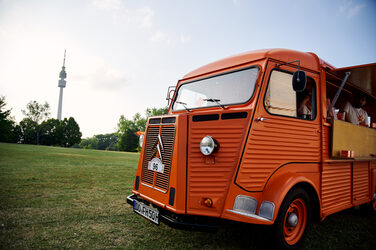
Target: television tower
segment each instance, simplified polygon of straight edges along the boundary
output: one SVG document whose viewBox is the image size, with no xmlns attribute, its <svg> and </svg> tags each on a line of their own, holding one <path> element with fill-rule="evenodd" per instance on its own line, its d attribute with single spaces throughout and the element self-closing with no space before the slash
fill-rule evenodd
<svg viewBox="0 0 376 250">
<path fill-rule="evenodd" d="M 62 69 L 59 75 L 60 79 L 58 82 L 58 86 L 60 89 L 59 101 L 57 117 L 57 118 L 60 122 L 62 118 L 62 108 L 63 92 L 63 88 L 67 87 L 66 86 L 66 82 L 65 79 L 67 75 L 65 69 L 65 65 L 66 51 L 65 49 L 64 55 L 64 59 Z"/>
</svg>

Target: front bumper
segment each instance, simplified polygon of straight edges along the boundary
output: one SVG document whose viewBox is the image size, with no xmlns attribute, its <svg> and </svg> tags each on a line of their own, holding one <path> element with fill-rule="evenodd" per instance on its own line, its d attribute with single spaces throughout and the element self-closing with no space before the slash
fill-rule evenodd
<svg viewBox="0 0 376 250">
<path fill-rule="evenodd" d="M 157 207 L 159 214 L 159 220 L 165 224 L 173 228 L 187 230 L 203 231 L 208 232 L 217 231 L 219 223 L 219 219 L 215 218 L 198 216 L 184 215 L 176 214 L 161 208 Z M 146 201 L 134 194 L 127 196 L 127 203 L 133 207 L 135 199 L 146 204 L 146 205 L 151 204 L 147 201 Z"/>
</svg>

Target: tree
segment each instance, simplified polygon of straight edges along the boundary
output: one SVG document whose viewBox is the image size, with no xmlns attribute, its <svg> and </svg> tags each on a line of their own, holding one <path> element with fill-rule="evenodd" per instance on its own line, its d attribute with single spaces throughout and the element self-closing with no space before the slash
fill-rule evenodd
<svg viewBox="0 0 376 250">
<path fill-rule="evenodd" d="M 121 151 L 126 151 L 135 152 L 137 151 L 138 143 L 138 138 L 134 131 L 129 129 L 127 129 L 119 136 L 118 149 Z"/>
<path fill-rule="evenodd" d="M 69 147 L 74 145 L 80 143 L 82 134 L 80 130 L 79 126 L 72 116 L 69 119 L 65 118 L 61 121 L 60 125 L 62 130 L 62 139 L 59 144 L 60 146 Z"/>
<path fill-rule="evenodd" d="M 158 116 L 162 115 L 167 114 L 168 108 L 147 108 L 145 114 L 146 112 L 146 118 L 142 117 L 139 113 L 134 114 L 133 120 L 129 120 L 122 115 L 119 120 L 118 125 L 117 134 L 119 138 L 118 145 L 118 149 L 122 151 L 137 151 L 138 147 L 138 138 L 136 134 L 137 131 L 145 131 L 146 124 L 147 122 L 147 118 L 151 116 Z"/>
<path fill-rule="evenodd" d="M 11 141 L 9 142 L 17 143 L 21 141 L 22 137 L 22 131 L 20 126 L 16 124 L 15 123 L 12 129 L 12 133 L 13 137 Z"/>
<path fill-rule="evenodd" d="M 137 130 L 137 126 L 134 121 L 126 119 L 123 115 L 122 115 L 119 120 L 118 125 L 118 129 L 117 134 L 119 137 L 118 145 L 118 149 L 121 151 L 136 151 L 137 149 L 138 143 L 138 139 L 136 135 Z"/>
<path fill-rule="evenodd" d="M 11 109 L 7 110 L 5 108 L 6 104 L 4 96 L 0 96 L 0 141 L 5 142 L 18 142 L 20 135 L 20 130 L 19 126 L 16 125 L 14 120 L 13 119 L 10 115 L 11 111 Z"/>
<path fill-rule="evenodd" d="M 79 145 L 81 148 L 90 149 L 97 149 L 98 143 L 98 139 L 94 136 L 95 137 L 87 138 L 86 138 L 82 140 L 81 141 Z"/>
<path fill-rule="evenodd" d="M 36 144 L 37 142 L 37 136 L 38 124 L 34 121 L 29 118 L 24 118 L 20 123 L 20 127 L 22 132 L 23 142 L 27 144 Z"/>
<path fill-rule="evenodd" d="M 97 139 L 98 143 L 96 149 L 101 150 L 116 150 L 117 148 L 117 144 L 119 139 L 117 135 L 114 133 L 110 133 L 112 134 L 101 134 L 93 136 Z"/>
<path fill-rule="evenodd" d="M 79 147 L 87 149 L 107 150 L 114 151 L 118 150 L 118 143 L 119 139 L 116 133 L 113 133 L 109 134 L 104 134 L 94 135 L 93 137 L 82 139 L 79 145 Z"/>
<path fill-rule="evenodd" d="M 52 118 L 42 122 L 40 125 L 36 125 L 36 123 L 28 118 L 25 118 L 23 124 L 27 127 L 26 131 L 30 131 L 29 133 L 29 137 L 32 137 L 34 131 L 38 129 L 39 133 L 40 144 L 52 146 L 53 145 L 66 147 L 70 147 L 76 144 L 80 143 L 82 134 L 80 131 L 79 126 L 76 122 L 72 116 L 68 119 L 66 118 L 61 121 Z M 33 143 L 37 140 L 34 135 L 34 140 L 27 139 L 26 143 Z M 32 125 L 36 127 L 34 129 Z"/>
<path fill-rule="evenodd" d="M 59 129 L 60 121 L 57 119 L 52 118 L 42 122 L 39 126 L 40 142 L 41 143 L 39 144 L 52 146 L 53 145 L 60 145 L 59 140 L 61 140 L 62 136 L 60 136 Z"/>
<path fill-rule="evenodd" d="M 133 118 L 133 121 L 136 129 L 136 133 L 138 131 L 145 131 L 147 120 L 148 119 L 143 117 L 138 113 L 136 113 Z"/>
<path fill-rule="evenodd" d="M 164 107 L 166 108 L 147 108 L 146 111 L 146 118 L 148 118 L 152 116 L 158 116 L 167 114 L 168 110 L 168 107 Z"/>
<path fill-rule="evenodd" d="M 49 109 L 50 107 L 48 103 L 46 101 L 44 104 L 40 104 L 36 101 L 31 101 L 27 104 L 26 109 L 28 110 L 22 110 L 22 112 L 25 116 L 38 124 L 46 118 L 48 118 L 49 114 L 50 114 Z"/>
<path fill-rule="evenodd" d="M 22 113 L 26 116 L 27 122 L 30 126 L 31 122 L 32 124 L 36 124 L 34 133 L 36 134 L 35 138 L 35 143 L 39 145 L 39 138 L 40 130 L 39 126 L 40 122 L 47 118 L 48 118 L 49 114 L 50 114 L 49 109 L 49 105 L 46 101 L 45 104 L 40 104 L 36 101 L 31 101 L 26 105 L 26 110 L 22 110 Z M 28 134 L 31 132 L 23 130 L 24 133 Z M 25 128 L 26 130 L 30 127 L 26 126 Z M 25 142 L 26 144 L 26 139 Z"/>
</svg>

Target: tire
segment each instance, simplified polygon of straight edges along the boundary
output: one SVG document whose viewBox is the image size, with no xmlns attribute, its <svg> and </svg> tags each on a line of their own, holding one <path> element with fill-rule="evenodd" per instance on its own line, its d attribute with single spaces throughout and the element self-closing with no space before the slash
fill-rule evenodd
<svg viewBox="0 0 376 250">
<path fill-rule="evenodd" d="M 360 205 L 359 207 L 361 212 L 366 215 L 371 215 L 376 213 L 376 199 L 374 199 L 370 202 L 365 204 Z"/>
<path fill-rule="evenodd" d="M 362 213 L 369 215 L 376 214 L 376 190 L 375 193 L 372 194 L 372 200 L 368 203 L 360 205 L 359 207 Z"/>
<path fill-rule="evenodd" d="M 277 248 L 284 249 L 294 249 L 298 248 L 301 244 L 306 232 L 310 222 L 311 218 L 311 210 L 310 197 L 304 189 L 298 187 L 289 191 L 281 205 L 278 215 L 273 228 L 274 244 Z M 292 222 L 295 226 L 291 225 Z M 297 221 L 293 220 L 297 218 Z"/>
</svg>

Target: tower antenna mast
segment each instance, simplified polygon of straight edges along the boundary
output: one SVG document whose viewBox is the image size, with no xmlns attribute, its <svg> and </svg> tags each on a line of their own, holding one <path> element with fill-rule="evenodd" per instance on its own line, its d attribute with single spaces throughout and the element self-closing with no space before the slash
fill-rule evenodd
<svg viewBox="0 0 376 250">
<path fill-rule="evenodd" d="M 59 77 L 60 78 L 58 82 L 58 87 L 60 88 L 59 99 L 58 109 L 57 118 L 60 121 L 62 118 L 62 110 L 63 92 L 63 88 L 67 87 L 66 86 L 66 80 L 65 80 L 67 76 L 65 69 L 66 51 L 65 49 L 64 53 L 64 57 L 62 69 L 60 72 Z"/>
<path fill-rule="evenodd" d="M 66 50 L 65 48 L 64 54 L 63 67 L 65 67 L 66 51 Z"/>
</svg>

